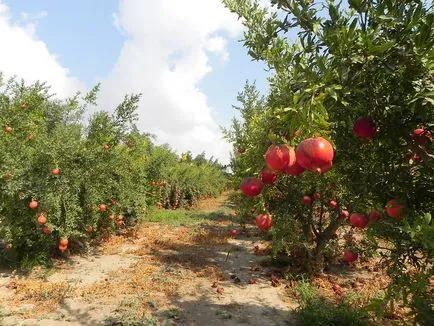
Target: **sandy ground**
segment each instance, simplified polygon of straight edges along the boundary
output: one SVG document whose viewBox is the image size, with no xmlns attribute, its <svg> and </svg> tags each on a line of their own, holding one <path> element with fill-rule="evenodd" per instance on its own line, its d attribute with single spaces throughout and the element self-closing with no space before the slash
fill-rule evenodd
<svg viewBox="0 0 434 326">
<path fill-rule="evenodd" d="M 227 237 L 227 229 L 236 222 L 230 220 L 231 210 L 227 205 L 227 197 L 223 196 L 217 200 L 204 201 L 199 208 L 202 214 L 222 211 L 222 218 L 214 217 L 205 223 L 189 225 L 164 225 L 156 223 L 145 223 L 139 231 L 138 239 L 116 237 L 102 245 L 91 257 L 75 256 L 64 262 L 59 262 L 51 270 L 37 269 L 25 274 L 8 271 L 0 272 L 0 325 L 76 326 L 91 325 L 286 325 L 292 325 L 291 311 L 297 306 L 286 294 L 283 283 L 276 282 L 273 269 L 263 264 L 269 258 L 259 249 L 267 249 L 268 244 L 261 240 L 261 235 L 253 228 L 248 228 L 241 234 L 233 238 Z"/>
</svg>

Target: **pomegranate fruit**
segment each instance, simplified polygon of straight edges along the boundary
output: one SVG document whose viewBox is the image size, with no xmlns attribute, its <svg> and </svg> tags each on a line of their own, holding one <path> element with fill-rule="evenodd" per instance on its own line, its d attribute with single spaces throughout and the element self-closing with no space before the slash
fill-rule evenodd
<svg viewBox="0 0 434 326">
<path fill-rule="evenodd" d="M 272 225 L 272 218 L 270 215 L 266 214 L 258 214 L 260 215 L 256 216 L 256 224 L 259 229 L 263 231 L 266 231 L 270 229 Z"/>
<path fill-rule="evenodd" d="M 272 171 L 272 170 L 267 167 L 267 168 L 264 169 L 261 174 L 261 179 L 264 184 L 272 184 L 276 181 L 277 177 L 277 174 Z"/>
<path fill-rule="evenodd" d="M 256 178 L 250 177 L 245 179 L 244 179 L 240 186 L 240 190 L 247 196 L 251 198 L 252 198 L 260 194 L 262 190 L 263 186 L 263 185 L 262 181 Z"/>
<path fill-rule="evenodd" d="M 304 140 L 297 146 L 296 153 L 296 160 L 299 165 L 304 168 L 308 170 L 321 173 L 325 173 L 328 167 L 330 167 L 332 161 L 334 156 L 334 151 L 332 145 L 328 141 L 321 137 L 317 137 L 315 138 L 309 138 Z"/>
<path fill-rule="evenodd" d="M 433 139 L 432 134 L 428 131 L 424 129 L 418 128 L 413 131 L 413 137 L 415 144 L 422 146 L 426 145 L 428 141 Z"/>
<path fill-rule="evenodd" d="M 104 204 L 99 204 L 98 208 L 99 206 L 99 209 L 100 212 L 105 212 L 107 210 L 107 206 Z"/>
<path fill-rule="evenodd" d="M 348 211 L 347 210 L 343 210 L 340 212 L 340 216 L 346 219 L 348 219 L 350 215 Z"/>
<path fill-rule="evenodd" d="M 51 234 L 52 231 L 51 230 L 48 226 L 44 226 L 42 229 L 42 232 L 45 234 Z"/>
<path fill-rule="evenodd" d="M 305 171 L 305 168 L 301 167 L 296 161 L 292 166 L 289 166 L 285 168 L 284 173 L 288 175 L 297 176 L 301 174 Z"/>
<path fill-rule="evenodd" d="M 8 126 L 4 128 L 4 131 L 7 133 L 12 133 L 14 129 L 12 127 Z"/>
<path fill-rule="evenodd" d="M 405 210 L 405 206 L 403 202 L 397 199 L 391 199 L 386 205 L 386 211 L 389 217 L 395 218 L 399 218 L 403 215 Z"/>
<path fill-rule="evenodd" d="M 233 229 L 232 229 L 228 231 L 229 236 L 236 236 L 237 234 L 237 230 Z"/>
<path fill-rule="evenodd" d="M 368 215 L 368 219 L 373 222 L 374 222 L 381 218 L 381 213 L 377 211 L 371 211 Z"/>
<path fill-rule="evenodd" d="M 335 209 L 337 206 L 337 202 L 334 200 L 330 200 L 329 205 L 330 208 Z"/>
<path fill-rule="evenodd" d="M 377 129 L 376 125 L 372 120 L 365 118 L 361 118 L 357 120 L 353 126 L 353 133 L 358 137 L 363 139 L 367 139 L 372 138 L 375 134 Z"/>
<path fill-rule="evenodd" d="M 357 260 L 358 258 L 358 254 L 350 250 L 346 250 L 345 252 L 344 250 L 343 256 L 344 260 L 350 263 L 351 263 Z"/>
<path fill-rule="evenodd" d="M 91 233 L 93 231 L 93 227 L 91 226 L 87 226 L 86 228 L 86 232 Z"/>
<path fill-rule="evenodd" d="M 67 250 L 67 245 L 59 244 L 59 246 L 58 247 L 61 252 L 65 252 L 63 251 Z"/>
<path fill-rule="evenodd" d="M 38 215 L 37 222 L 42 225 L 43 224 L 47 223 L 47 219 L 45 214 L 43 213 L 41 213 Z"/>
<path fill-rule="evenodd" d="M 312 202 L 312 198 L 309 196 L 304 196 L 302 199 L 302 203 L 308 205 L 310 205 Z"/>
<path fill-rule="evenodd" d="M 39 203 L 37 201 L 33 200 L 31 202 L 30 200 L 29 207 L 29 208 L 34 209 L 36 209 L 38 207 Z"/>
<path fill-rule="evenodd" d="M 265 162 L 267 166 L 272 170 L 277 171 L 283 171 L 286 167 L 294 165 L 295 161 L 295 152 L 293 148 L 289 146 L 284 144 L 285 145 L 271 145 L 267 150 L 265 154 Z"/>
<path fill-rule="evenodd" d="M 357 213 L 353 213 L 350 217 L 350 224 L 354 227 L 362 229 L 366 227 L 367 226 L 369 221 L 367 217 L 365 215 Z"/>
<path fill-rule="evenodd" d="M 62 245 L 67 246 L 69 242 L 67 238 L 62 238 L 61 240 L 60 238 L 59 244 Z"/>
<path fill-rule="evenodd" d="M 60 175 L 60 169 L 56 168 L 54 169 L 52 169 L 51 174 L 55 176 Z"/>
<path fill-rule="evenodd" d="M 318 193 L 314 193 L 313 196 L 313 198 L 317 200 L 321 198 L 321 195 Z"/>
<path fill-rule="evenodd" d="M 326 164 L 316 169 L 316 172 L 320 174 L 320 175 L 324 174 L 330 170 L 331 170 L 333 166 L 333 162 L 331 161 Z"/>
</svg>

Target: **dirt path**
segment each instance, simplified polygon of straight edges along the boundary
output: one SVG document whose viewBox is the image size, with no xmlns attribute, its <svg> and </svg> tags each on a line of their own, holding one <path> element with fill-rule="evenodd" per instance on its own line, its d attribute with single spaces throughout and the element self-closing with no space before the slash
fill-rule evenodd
<svg viewBox="0 0 434 326">
<path fill-rule="evenodd" d="M 223 325 L 291 325 L 291 311 L 296 305 L 283 293 L 284 288 L 275 277 L 273 270 L 265 264 L 268 245 L 254 227 L 249 226 L 235 238 L 229 238 L 226 233 L 232 225 L 237 227 L 227 196 L 223 195 L 217 199 L 203 201 L 197 211 L 191 213 L 191 222 L 182 221 L 178 224 L 144 223 L 136 238 L 115 237 L 103 245 L 89 257 L 73 257 L 68 261 L 59 263 L 51 270 L 37 269 L 24 275 L 5 272 L 0 275 L 0 325 L 66 325 Z"/>
</svg>

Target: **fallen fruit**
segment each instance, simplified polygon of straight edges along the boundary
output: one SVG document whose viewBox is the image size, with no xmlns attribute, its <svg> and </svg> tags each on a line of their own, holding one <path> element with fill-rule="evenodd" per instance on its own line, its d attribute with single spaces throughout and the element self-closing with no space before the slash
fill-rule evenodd
<svg viewBox="0 0 434 326">
<path fill-rule="evenodd" d="M 345 252 L 344 250 L 343 256 L 344 260 L 350 263 L 351 263 L 357 260 L 358 258 L 358 254 L 350 250 L 346 250 Z"/>
</svg>

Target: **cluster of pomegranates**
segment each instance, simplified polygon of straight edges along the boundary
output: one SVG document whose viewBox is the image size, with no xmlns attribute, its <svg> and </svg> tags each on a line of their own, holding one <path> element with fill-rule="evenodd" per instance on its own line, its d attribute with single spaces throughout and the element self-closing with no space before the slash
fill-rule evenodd
<svg viewBox="0 0 434 326">
<path fill-rule="evenodd" d="M 264 156 L 266 167 L 262 172 L 260 178 L 250 177 L 243 180 L 240 187 L 241 191 L 247 196 L 251 198 L 258 196 L 262 191 L 265 184 L 272 184 L 276 182 L 279 174 L 283 174 L 295 176 L 302 174 L 306 169 L 320 174 L 324 174 L 332 168 L 332 163 L 334 152 L 332 145 L 328 141 L 321 137 L 307 138 L 299 144 L 295 150 L 287 144 L 276 145 L 274 144 L 268 148 Z M 256 224 L 260 230 L 266 231 L 271 228 L 272 222 L 271 216 L 267 214 L 261 214 L 256 217 Z"/>
<path fill-rule="evenodd" d="M 264 156 L 266 167 L 261 173 L 260 178 L 250 177 L 243 180 L 240 187 L 241 192 L 251 198 L 258 196 L 262 191 L 265 184 L 275 184 L 279 174 L 298 176 L 306 170 L 312 171 L 321 174 L 328 172 L 333 166 L 334 151 L 332 145 L 325 139 L 321 137 L 314 137 L 303 140 L 295 150 L 286 144 L 276 145 L 274 144 L 269 147 Z M 372 211 L 368 215 L 357 213 L 350 214 L 347 210 L 340 210 L 340 216 L 347 219 L 353 227 L 362 229 L 366 227 L 370 221 L 373 222 L 377 220 L 381 217 L 381 213 L 377 211 Z M 377 126 L 374 121 L 368 118 L 360 118 L 354 124 L 352 130 L 353 134 L 360 139 L 367 140 L 373 138 L 377 132 Z M 388 216 L 394 218 L 399 218 L 404 214 L 405 208 L 404 203 L 397 199 L 392 199 L 386 205 L 385 210 Z M 415 144 L 419 146 L 424 146 L 430 141 L 434 141 L 430 132 L 424 129 L 419 128 L 413 131 L 413 139 Z M 271 228 L 272 220 L 271 216 L 267 214 L 261 214 L 256 217 L 256 224 L 259 229 L 266 231 Z M 344 259 L 349 262 L 353 262 L 357 259 L 358 255 L 350 250 L 344 251 Z M 311 204 L 313 200 L 321 198 L 319 194 L 315 194 L 312 196 L 304 196 L 301 201 L 307 205 Z M 337 209 L 338 205 L 337 200 L 331 199 L 328 206 L 333 209 Z"/>
</svg>

